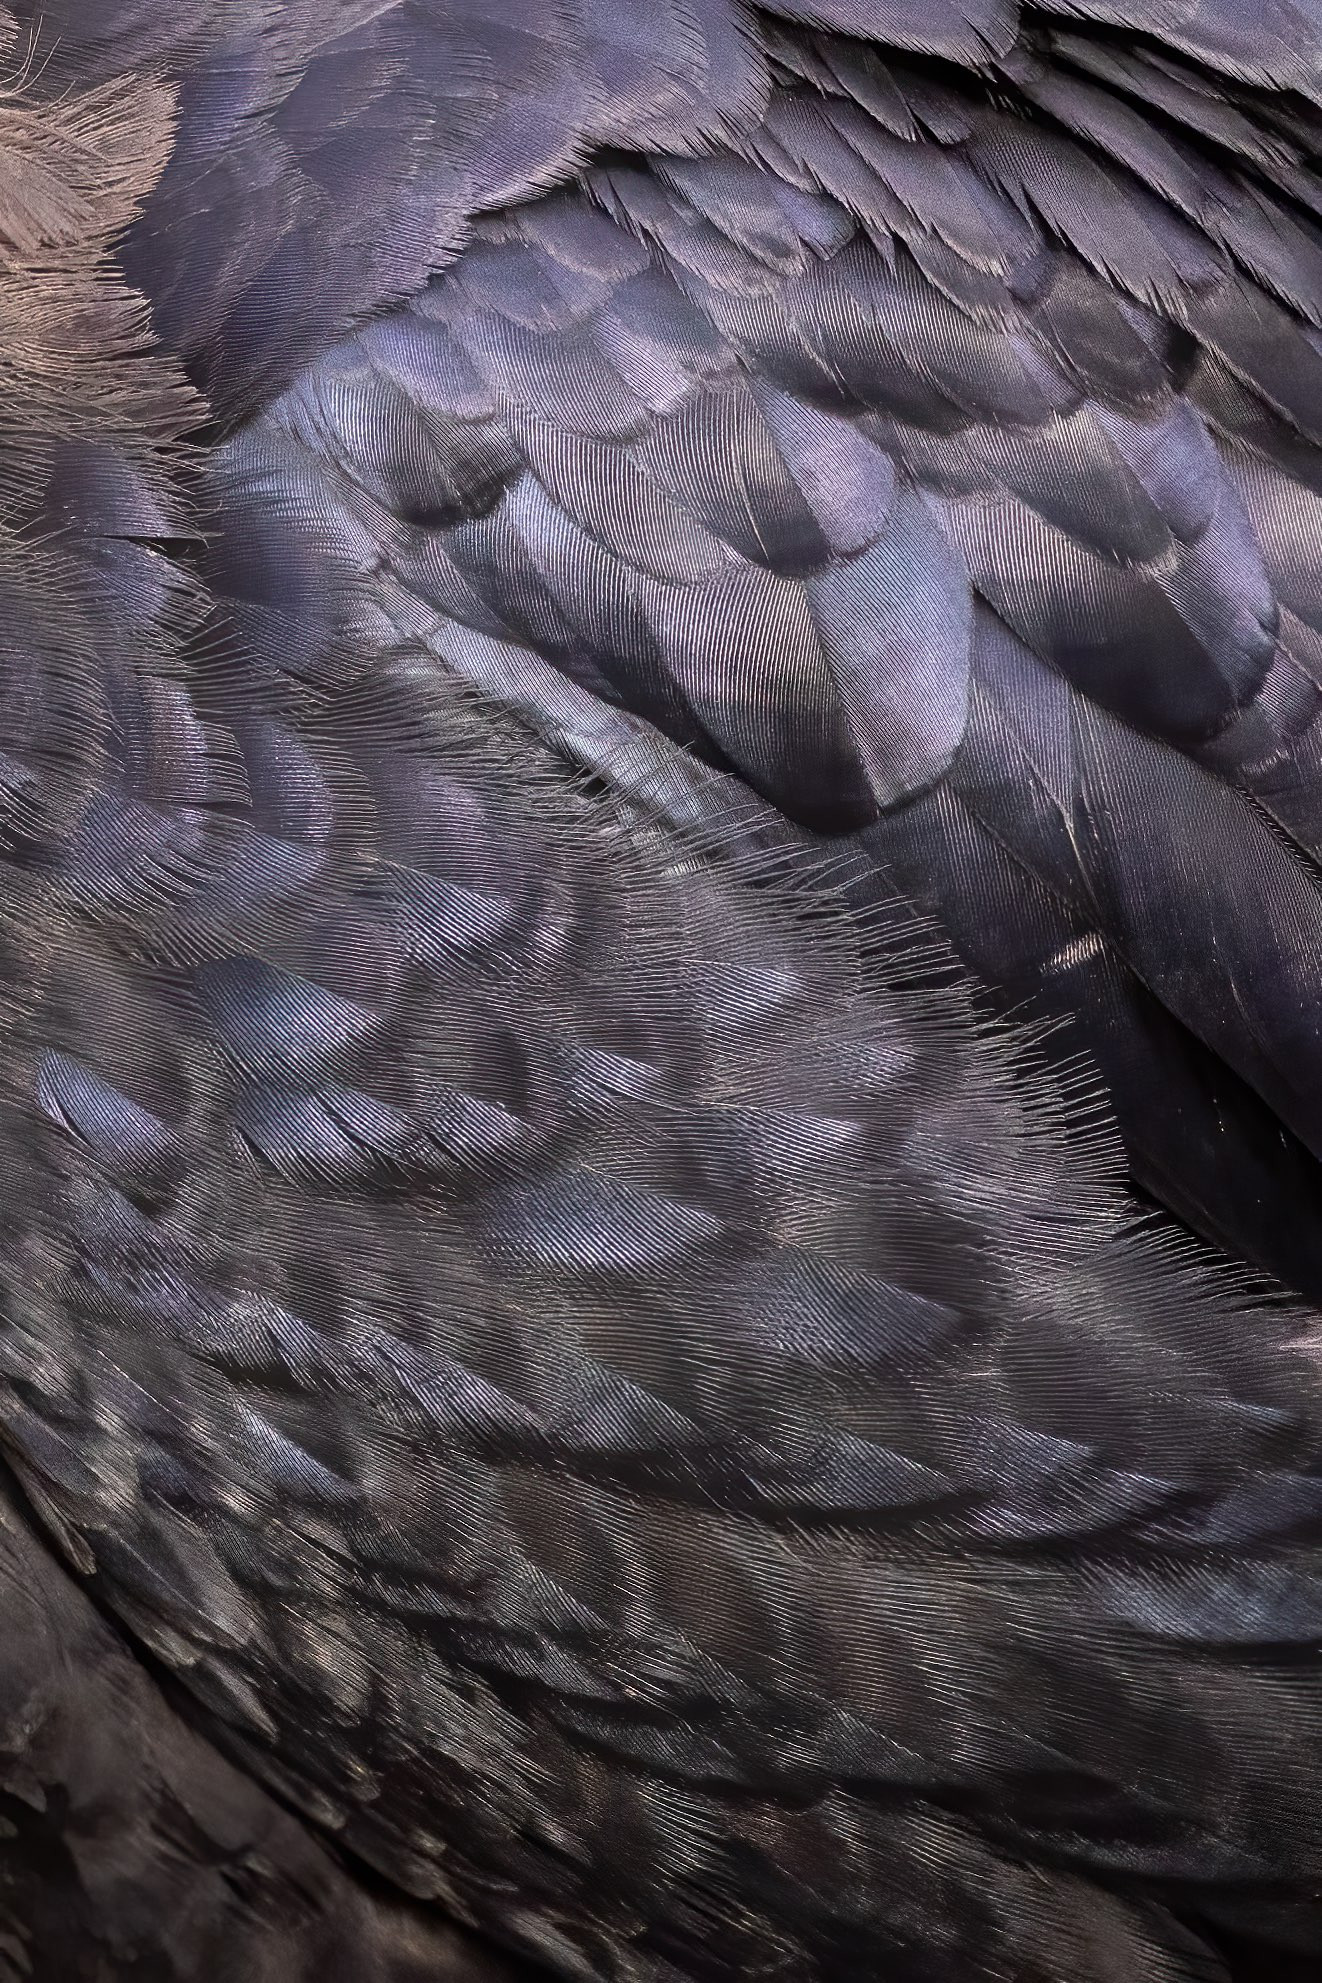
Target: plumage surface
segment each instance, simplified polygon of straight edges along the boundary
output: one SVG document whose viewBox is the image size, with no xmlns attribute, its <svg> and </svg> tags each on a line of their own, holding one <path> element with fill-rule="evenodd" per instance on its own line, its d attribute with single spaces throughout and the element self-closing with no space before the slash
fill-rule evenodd
<svg viewBox="0 0 1322 1983">
<path fill-rule="evenodd" d="M 526 19 L 488 0 L 55 2 L 13 8 L 12 85 L 0 108 L 0 663 L 0 1439 L 9 1470 L 0 1499 L 0 1962 L 16 1977 L 568 1977 L 622 1982 L 1297 1983 L 1322 1964 L 1321 1199 L 1322 523 L 1322 17 L 1312 5 L 850 0 L 562 4 Z"/>
</svg>

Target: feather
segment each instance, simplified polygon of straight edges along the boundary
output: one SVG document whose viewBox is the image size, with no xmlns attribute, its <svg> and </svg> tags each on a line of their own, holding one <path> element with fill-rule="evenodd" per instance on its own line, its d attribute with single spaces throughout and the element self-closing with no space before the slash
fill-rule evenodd
<svg viewBox="0 0 1322 1983">
<path fill-rule="evenodd" d="M 0 105 L 0 599 L 0 1159 L 0 1582 L 0 1962 L 21 1974 L 493 1979 L 522 1971 L 643 1983 L 1013 1977 L 1025 1983 L 1298 1983 L 1321 1958 L 1317 1366 L 1322 1278 L 1322 1052 L 1317 985 L 1322 797 L 1316 25 L 1302 4 L 829 0 L 510 10 L 494 0 L 290 0 L 276 8 L 56 1 Z"/>
<path fill-rule="evenodd" d="M 792 20 L 800 20 L 892 46 L 916 49 L 952 60 L 981 61 L 987 52 L 1008 46 L 1016 26 L 1016 13 L 1010 0 L 940 0 L 936 7 L 913 4 L 915 0 L 883 0 L 880 8 L 868 4 L 868 0 L 775 0 L 773 11 Z"/>
<path fill-rule="evenodd" d="M 889 528 L 870 546 L 809 582 L 807 597 L 877 803 L 887 805 L 930 782 L 949 764 L 962 737 L 966 712 L 968 648 L 971 608 L 967 576 L 940 534 L 922 500 L 907 493 L 898 500 Z"/>
</svg>

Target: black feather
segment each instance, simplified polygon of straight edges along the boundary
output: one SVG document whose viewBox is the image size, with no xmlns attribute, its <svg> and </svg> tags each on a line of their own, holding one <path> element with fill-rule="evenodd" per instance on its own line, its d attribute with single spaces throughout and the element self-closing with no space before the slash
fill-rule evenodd
<svg viewBox="0 0 1322 1983">
<path fill-rule="evenodd" d="M 277 5 L 20 4 L 4 17 L 12 78 L 0 108 L 0 1446 L 0 1970 L 34 1978 L 616 1978 L 618 1982 L 1297 1983 L 1322 1963 L 1318 1316 L 1322 1293 L 1322 511 L 1319 28 L 1310 5 L 980 0 L 506 7 L 493 0 L 284 0 Z"/>
</svg>

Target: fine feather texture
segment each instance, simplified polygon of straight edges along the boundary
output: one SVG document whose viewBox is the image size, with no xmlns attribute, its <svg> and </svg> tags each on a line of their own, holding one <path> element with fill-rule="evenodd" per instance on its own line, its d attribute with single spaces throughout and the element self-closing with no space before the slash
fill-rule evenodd
<svg viewBox="0 0 1322 1983">
<path fill-rule="evenodd" d="M 560 6 L 528 20 L 486 0 L 257 0 L 227 9 L 103 0 L 28 15 L 0 116 L 3 681 L 0 709 L 0 1445 L 0 1702 L 0 1959 L 15 1975 L 467 1977 L 814 1983 L 1298 1983 L 1320 1963 L 1322 1318 L 1267 1278 L 1322 1300 L 1319 463 L 1318 23 L 1312 6 L 855 4 Z"/>
<path fill-rule="evenodd" d="M 1301 142 L 1237 110 L 1228 124 L 1199 108 L 1231 90 L 1164 53 L 1161 122 L 1134 108 L 1136 57 L 1072 32 L 1022 39 L 996 92 L 898 55 L 770 32 L 770 93 L 732 156 L 614 156 L 573 188 L 481 218 L 458 265 L 321 359 L 222 455 L 230 511 L 253 505 L 253 530 L 297 488 L 328 550 L 311 594 L 374 587 L 392 625 L 419 629 L 438 613 L 456 652 L 477 636 L 540 652 L 592 693 L 631 707 L 819 832 L 868 827 L 875 848 L 908 829 L 894 810 L 950 773 L 969 721 L 971 633 L 978 598 L 1085 697 L 1154 737 L 1143 784 L 1176 780 L 1242 852 L 1227 872 L 1232 917 L 1245 933 L 1271 900 L 1256 964 L 1155 907 L 1190 895 L 1182 853 L 1131 811 L 1114 852 L 1128 892 L 1154 916 L 1150 942 L 1081 907 L 1131 977 L 1111 1049 L 1096 1034 L 1112 993 L 1054 993 L 1050 954 L 1007 927 L 1032 898 L 978 908 L 995 854 L 938 899 L 931 843 L 907 883 L 1007 997 L 1069 1016 L 1113 1069 L 1137 1178 L 1208 1237 L 1318 1292 L 1299 1260 L 1303 1205 L 1274 1241 L 1235 1178 L 1270 1119 L 1204 1059 L 1207 1048 L 1307 1142 L 1313 1036 L 1283 1010 L 1310 1011 L 1311 909 L 1287 906 L 1291 860 L 1222 787 L 1250 794 L 1304 853 L 1317 848 L 1317 676 L 1311 553 L 1318 260 Z M 1153 1024 L 1165 1030 L 1166 1111 L 1194 1119 L 1214 1083 L 1218 1126 L 1175 1170 L 1142 1131 Z M 1221 782 L 1196 781 L 1160 745 L 1194 756 Z M 1251 987 L 1284 969 L 1273 1018 Z M 1041 831 L 1007 791 L 1014 836 Z M 1042 879 L 1045 846 L 1011 856 Z M 1133 1007 L 1154 995 L 1178 1028 Z"/>
<path fill-rule="evenodd" d="M 515 1971 L 431 1914 L 351 1879 L 326 1848 L 265 1792 L 218 1756 L 161 1697 L 142 1665 L 33 1534 L 29 1512 L 7 1484 L 0 1506 L 0 1570 L 6 1623 L 0 1637 L 0 1839 L 0 1975 L 13 1980 L 52 1976 L 78 1983 L 107 1976 L 173 1976 L 269 1983 L 512 1983 Z"/>
</svg>

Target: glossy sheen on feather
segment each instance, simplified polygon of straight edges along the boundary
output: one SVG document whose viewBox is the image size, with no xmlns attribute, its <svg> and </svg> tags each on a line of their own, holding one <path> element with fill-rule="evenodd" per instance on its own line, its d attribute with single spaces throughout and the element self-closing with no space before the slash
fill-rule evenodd
<svg viewBox="0 0 1322 1983">
<path fill-rule="evenodd" d="M 1008 0 L 565 3 L 526 18 L 490 0 L 246 0 L 233 8 L 55 0 L 0 109 L 0 597 L 0 1186 L 0 1897 L 0 1973 L 86 1977 L 582 1978 L 618 1982 L 1299 1983 L 1322 1963 L 1320 1319 L 1262 1276 L 1319 1299 L 1322 292 L 1317 9 L 1204 3 L 1016 9 Z"/>
</svg>

